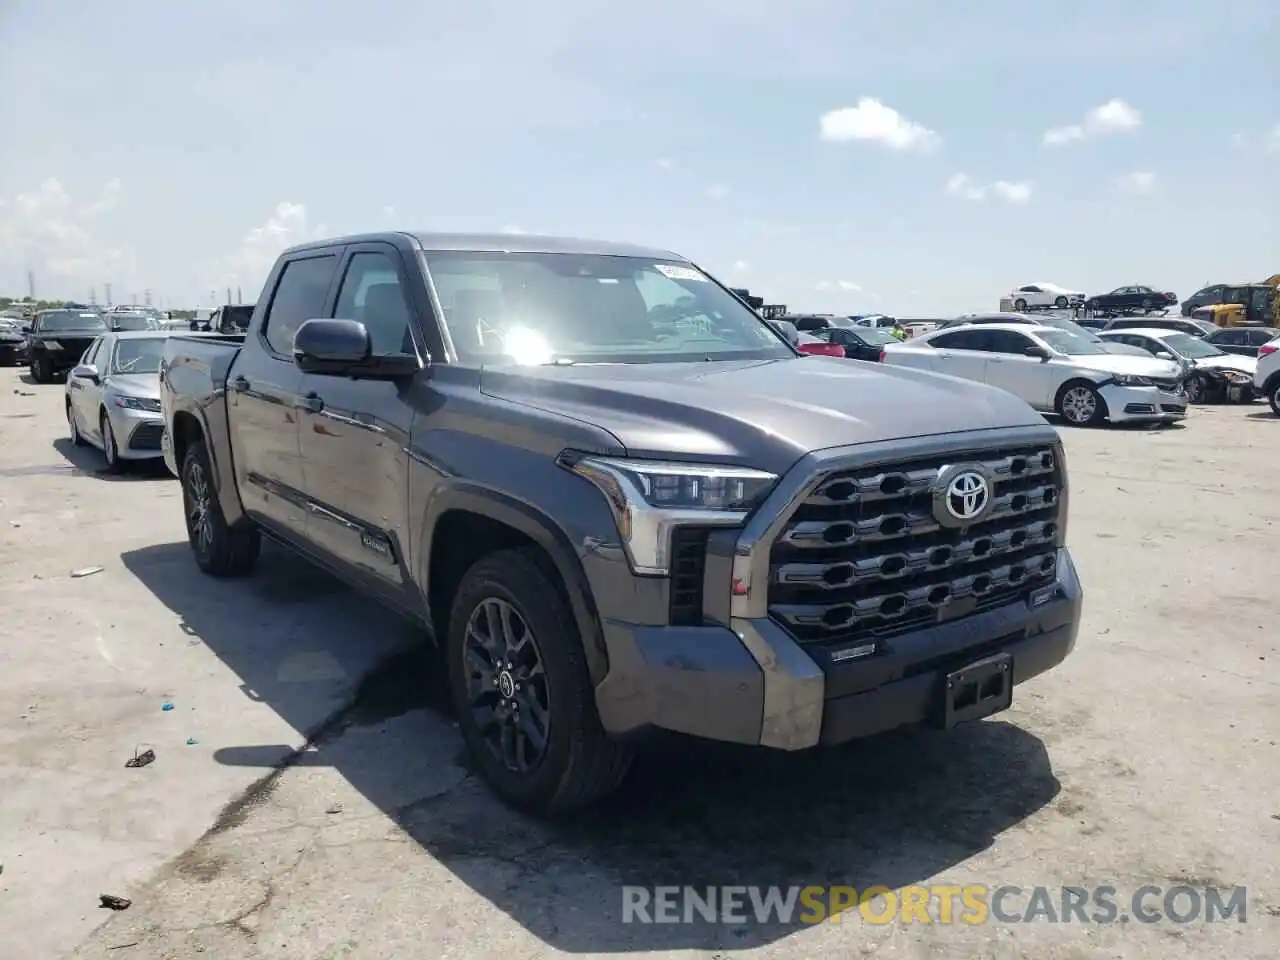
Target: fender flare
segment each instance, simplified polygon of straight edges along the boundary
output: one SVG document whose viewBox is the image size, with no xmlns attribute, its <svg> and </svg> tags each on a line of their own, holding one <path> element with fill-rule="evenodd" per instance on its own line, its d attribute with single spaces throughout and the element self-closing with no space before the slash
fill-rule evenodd
<svg viewBox="0 0 1280 960">
<path fill-rule="evenodd" d="M 440 518 L 449 511 L 460 510 L 471 512 L 503 524 L 526 536 L 540 547 L 550 558 L 561 578 L 582 639 L 587 665 L 593 686 L 599 684 L 608 673 L 608 658 L 598 612 L 583 565 L 567 534 L 561 526 L 536 507 L 488 487 L 464 482 L 456 482 L 439 490 L 431 497 L 421 521 L 420 548 L 416 563 L 418 582 L 425 586 L 424 597 L 430 594 L 430 565 L 435 531 Z"/>
</svg>

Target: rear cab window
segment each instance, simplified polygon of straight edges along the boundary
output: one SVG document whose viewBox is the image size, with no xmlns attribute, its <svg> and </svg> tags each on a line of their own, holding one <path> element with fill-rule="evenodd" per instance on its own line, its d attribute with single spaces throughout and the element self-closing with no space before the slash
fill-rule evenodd
<svg viewBox="0 0 1280 960">
<path fill-rule="evenodd" d="M 297 330 L 305 321 L 324 317 L 330 287 L 336 274 L 338 262 L 338 250 L 304 256 L 288 261 L 281 271 L 264 318 L 262 335 L 272 352 L 278 356 L 292 358 L 293 340 Z"/>
</svg>

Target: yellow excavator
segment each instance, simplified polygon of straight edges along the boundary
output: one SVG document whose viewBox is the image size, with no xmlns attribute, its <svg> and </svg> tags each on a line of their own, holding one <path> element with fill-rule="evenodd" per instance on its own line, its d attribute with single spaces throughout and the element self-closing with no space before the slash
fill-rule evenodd
<svg viewBox="0 0 1280 960">
<path fill-rule="evenodd" d="M 1200 305 L 1190 313 L 1192 318 L 1211 322 L 1221 327 L 1257 326 L 1280 325 L 1280 272 L 1260 282 L 1224 286 L 1218 303 Z"/>
</svg>

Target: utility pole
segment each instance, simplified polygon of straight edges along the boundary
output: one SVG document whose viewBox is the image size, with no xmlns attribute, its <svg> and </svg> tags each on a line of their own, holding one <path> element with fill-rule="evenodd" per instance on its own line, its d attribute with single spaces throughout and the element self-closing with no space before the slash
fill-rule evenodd
<svg viewBox="0 0 1280 960">
<path fill-rule="evenodd" d="M 236 304 L 244 304 L 241 287 L 237 286 L 237 290 L 236 291 L 237 295 Z"/>
<path fill-rule="evenodd" d="M 144 291 L 144 305 L 149 307 L 152 306 L 152 291 L 148 289 Z"/>
<path fill-rule="evenodd" d="M 224 303 L 231 304 L 231 288 L 228 286 L 226 290 L 226 299 Z"/>
<path fill-rule="evenodd" d="M 95 287 L 91 287 L 90 290 L 89 303 L 92 305 L 97 305 L 97 292 Z"/>
<path fill-rule="evenodd" d="M 110 283 L 104 283 L 104 289 L 105 305 L 112 305 L 112 287 Z"/>
<path fill-rule="evenodd" d="M 34 271 L 30 270 L 28 272 L 28 299 L 35 301 L 35 276 Z"/>
</svg>

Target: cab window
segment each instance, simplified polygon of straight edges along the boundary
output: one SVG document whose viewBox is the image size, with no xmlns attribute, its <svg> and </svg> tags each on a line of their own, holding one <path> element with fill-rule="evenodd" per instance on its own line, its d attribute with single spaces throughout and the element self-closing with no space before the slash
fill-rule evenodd
<svg viewBox="0 0 1280 960">
<path fill-rule="evenodd" d="M 378 252 L 358 252 L 351 257 L 338 296 L 334 315 L 341 319 L 355 320 L 365 325 L 369 333 L 373 355 L 414 354 L 408 305 L 395 262 L 389 255 Z"/>
</svg>

